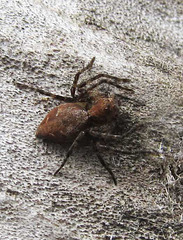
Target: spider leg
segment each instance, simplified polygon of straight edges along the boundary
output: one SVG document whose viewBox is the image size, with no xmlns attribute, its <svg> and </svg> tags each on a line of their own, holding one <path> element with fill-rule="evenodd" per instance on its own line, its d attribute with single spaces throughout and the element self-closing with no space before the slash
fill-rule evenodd
<svg viewBox="0 0 183 240">
<path fill-rule="evenodd" d="M 90 130 L 89 133 L 92 136 L 99 139 L 102 138 L 106 140 L 123 140 L 130 135 L 131 135 L 136 131 L 141 128 L 141 125 L 136 123 L 134 123 L 128 130 L 121 135 L 119 134 L 114 134 L 103 132 L 99 132 L 94 130 Z"/>
<path fill-rule="evenodd" d="M 103 132 L 100 132 L 92 130 L 91 129 L 90 134 L 94 137 L 106 139 L 113 140 L 122 140 L 122 136 L 120 135 L 115 134 L 111 134 Z"/>
<path fill-rule="evenodd" d="M 54 98 L 58 100 L 69 102 L 73 102 L 74 100 L 74 99 L 70 97 L 66 97 L 59 95 L 48 92 L 42 89 L 36 87 L 30 86 L 26 84 L 14 81 L 14 84 L 20 89 L 29 89 L 35 92 L 37 92 L 50 97 Z"/>
<path fill-rule="evenodd" d="M 132 127 L 121 135 L 117 134 L 113 134 L 102 132 L 98 132 L 94 130 L 90 130 L 90 135 L 94 137 L 95 138 L 100 139 L 102 138 L 105 142 L 109 140 L 110 141 L 117 141 L 122 143 L 125 139 L 125 145 L 127 145 L 131 140 L 131 138 L 128 138 L 130 134 L 131 135 L 135 133 L 133 132 L 135 132 L 142 127 L 142 125 L 135 123 L 134 123 Z M 131 155 L 140 153 L 145 154 L 153 154 L 157 153 L 157 151 L 152 149 L 148 149 L 130 150 L 121 150 L 121 148 L 112 147 L 107 145 L 99 144 L 97 142 L 97 146 L 100 148 L 107 150 L 115 151 L 119 153 L 125 154 L 129 154 Z"/>
<path fill-rule="evenodd" d="M 96 143 L 97 142 L 93 141 L 93 147 L 100 162 L 103 166 L 109 173 L 111 176 L 113 180 L 115 185 L 117 185 L 117 181 L 115 176 L 111 169 L 109 167 L 100 154 Z"/>
<path fill-rule="evenodd" d="M 78 142 L 82 139 L 85 134 L 85 131 L 81 131 L 75 139 L 67 152 L 65 157 L 62 163 L 59 168 L 55 171 L 54 176 L 57 175 L 57 174 L 65 164 L 67 161 L 69 157 L 72 153 L 74 148 L 78 145 Z"/>
<path fill-rule="evenodd" d="M 149 149 L 150 150 L 143 149 L 128 151 L 124 150 L 126 151 L 119 149 L 121 148 L 119 148 L 108 146 L 101 144 L 97 144 L 97 147 L 105 150 L 109 150 L 119 153 L 129 155 L 144 154 L 146 154 L 159 155 L 158 151 L 151 149 L 153 150 Z"/>
<path fill-rule="evenodd" d="M 74 97 L 75 95 L 75 91 L 77 87 L 77 85 L 79 78 L 80 74 L 81 74 L 85 71 L 91 69 L 95 60 L 95 57 L 93 57 L 87 66 L 82 69 L 78 72 L 76 73 L 71 89 L 71 96 Z"/>
<path fill-rule="evenodd" d="M 137 99 L 131 98 L 130 96 L 130 98 L 126 96 L 124 96 L 120 94 L 116 93 L 115 95 L 119 97 L 117 98 L 120 98 L 131 103 L 136 104 L 136 106 L 145 106 L 145 102 L 141 101 Z"/>
<path fill-rule="evenodd" d="M 81 91 L 81 92 L 78 98 L 79 98 L 79 99 L 83 97 L 83 95 L 85 95 L 92 90 L 100 85 L 104 83 L 108 83 L 106 84 L 114 86 L 122 90 L 127 91 L 133 93 L 134 93 L 134 90 L 130 89 L 126 87 L 122 87 L 122 86 L 114 82 L 109 80 L 110 79 L 101 79 L 100 81 L 94 84 L 84 91 Z"/>
<path fill-rule="evenodd" d="M 125 78 L 119 78 L 108 74 L 104 74 L 100 73 L 93 77 L 88 80 L 81 82 L 83 83 L 78 84 L 78 88 L 81 88 L 87 85 L 100 78 L 103 77 L 117 81 L 122 81 L 123 83 L 130 82 L 130 80 Z"/>
</svg>

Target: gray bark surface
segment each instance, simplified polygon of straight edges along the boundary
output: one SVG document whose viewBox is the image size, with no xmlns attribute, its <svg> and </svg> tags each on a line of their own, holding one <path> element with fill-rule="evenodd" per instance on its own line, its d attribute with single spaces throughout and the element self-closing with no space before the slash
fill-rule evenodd
<svg viewBox="0 0 183 240">
<path fill-rule="evenodd" d="M 33 0 L 21 1 L 10 1 L 0 0 L 0 123 L 0 188 L 0 240 L 38 240 L 123 239 L 183 239 L 183 146 L 183 78 L 182 74 L 183 58 L 183 2 L 178 0 L 148 0 L 113 0 L 101 1 L 93 0 L 37 1 Z M 118 141 L 109 140 L 108 145 L 116 151 L 101 149 L 101 154 L 113 170 L 118 181 L 118 186 L 114 185 L 109 175 L 99 162 L 91 146 L 83 146 L 77 147 L 59 175 L 54 178 L 53 174 L 63 159 L 69 146 L 49 143 L 36 139 L 35 134 L 37 127 L 49 110 L 58 105 L 59 101 L 44 96 L 28 89 L 19 89 L 13 82 L 19 82 L 65 96 L 70 96 L 70 87 L 76 73 L 95 56 L 96 60 L 91 71 L 81 76 L 81 81 L 98 73 L 106 73 L 131 80 L 128 86 L 136 91 L 130 97 L 139 102 L 120 99 L 120 113 L 115 134 L 125 134 L 135 123 L 138 127 L 125 138 Z M 125 94 L 112 86 L 106 89 L 112 94 L 122 95 Z M 106 86 L 101 86 L 99 90 L 104 90 Z M 124 153 L 126 150 L 132 154 Z"/>
</svg>

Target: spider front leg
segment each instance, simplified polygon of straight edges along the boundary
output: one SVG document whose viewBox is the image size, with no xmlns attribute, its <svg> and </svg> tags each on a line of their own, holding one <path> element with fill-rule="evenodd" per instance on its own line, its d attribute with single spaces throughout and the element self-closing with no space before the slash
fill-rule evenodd
<svg viewBox="0 0 183 240">
<path fill-rule="evenodd" d="M 131 150 L 132 151 L 125 150 L 121 150 L 121 148 L 119 148 L 103 145 L 101 144 L 97 144 L 97 147 L 104 150 L 113 151 L 113 152 L 127 155 L 133 155 L 142 154 L 146 155 L 145 154 L 149 155 L 150 154 L 156 156 L 160 155 L 158 154 L 160 153 L 156 150 L 152 149 L 147 149 Z"/>
<path fill-rule="evenodd" d="M 75 93 L 77 86 L 77 85 L 79 78 L 80 75 L 87 70 L 91 69 L 95 60 L 95 57 L 93 57 L 87 66 L 82 69 L 77 73 L 76 73 L 71 89 L 71 95 L 74 99 L 75 95 Z"/>
<path fill-rule="evenodd" d="M 134 90 L 126 87 L 122 87 L 122 86 L 108 79 L 100 79 L 99 82 L 98 82 L 94 84 L 88 88 L 86 89 L 81 88 L 77 89 L 80 91 L 80 96 L 79 94 L 78 99 L 81 99 L 90 92 L 97 87 L 102 84 L 105 83 L 109 85 L 114 86 L 119 89 L 132 93 L 134 93 Z"/>
<path fill-rule="evenodd" d="M 97 138 L 102 138 L 106 140 L 115 140 L 113 141 L 118 140 L 123 141 L 125 138 L 132 134 L 136 131 L 142 126 L 137 124 L 135 123 L 134 122 L 133 126 L 121 135 L 117 134 L 112 134 L 103 132 L 93 131 L 95 130 L 90 130 L 90 135 Z"/>
<path fill-rule="evenodd" d="M 102 77 L 110 79 L 117 81 L 122 81 L 124 83 L 130 82 L 130 80 L 125 78 L 119 78 L 112 75 L 107 74 L 103 74 L 102 73 L 98 74 L 95 76 L 79 84 L 78 83 L 78 88 L 82 88 L 87 85 L 98 79 L 102 78 Z"/>
</svg>

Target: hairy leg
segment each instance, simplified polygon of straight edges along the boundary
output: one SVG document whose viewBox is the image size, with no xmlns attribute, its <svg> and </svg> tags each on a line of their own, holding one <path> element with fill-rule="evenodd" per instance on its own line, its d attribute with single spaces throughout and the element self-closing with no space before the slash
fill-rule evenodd
<svg viewBox="0 0 183 240">
<path fill-rule="evenodd" d="M 106 84 L 114 86 L 122 90 L 132 93 L 134 93 L 134 90 L 130 89 L 126 87 L 122 87 L 122 86 L 108 79 L 101 79 L 100 81 L 94 84 L 88 88 L 86 89 L 81 89 L 80 87 L 79 91 L 80 89 L 80 96 L 79 94 L 78 99 L 82 99 L 83 97 L 83 96 L 87 95 L 88 91 L 89 92 L 100 85 L 104 83 L 106 83 Z"/>
<path fill-rule="evenodd" d="M 159 152 L 158 151 L 151 149 L 153 150 L 149 149 L 150 150 L 146 149 L 133 150 L 131 151 L 121 150 L 121 148 L 119 148 L 108 146 L 101 144 L 97 144 L 97 147 L 102 149 L 104 150 L 108 150 L 116 152 L 114 153 L 119 153 L 129 155 L 144 154 L 148 154 L 155 155 L 155 156 L 159 155 Z"/>
<path fill-rule="evenodd" d="M 58 100 L 69 102 L 73 102 L 74 100 L 73 98 L 69 97 L 65 97 L 60 95 L 54 94 L 49 92 L 36 87 L 30 86 L 26 84 L 18 82 L 15 82 L 14 80 L 14 84 L 20 89 L 29 89 L 35 92 L 37 92 L 50 97 L 54 98 Z"/>
<path fill-rule="evenodd" d="M 96 143 L 97 142 L 93 141 L 93 147 L 100 162 L 103 166 L 109 173 L 111 176 L 113 180 L 115 185 L 117 185 L 117 181 L 115 176 L 111 169 L 109 167 L 100 154 Z"/>
<path fill-rule="evenodd" d="M 78 79 L 79 81 L 79 76 L 85 71 L 91 69 L 95 60 L 95 57 L 93 57 L 87 66 L 82 69 L 77 73 L 76 73 L 71 89 L 71 96 L 74 97 L 75 95 L 75 91 L 77 87 Z"/>
<path fill-rule="evenodd" d="M 55 171 L 54 176 L 57 175 L 57 174 L 65 164 L 67 161 L 69 157 L 72 153 L 74 148 L 77 146 L 79 141 L 84 137 L 85 133 L 83 130 L 82 132 L 80 132 L 73 142 L 68 151 L 67 152 L 67 153 L 62 163 L 59 168 Z"/>
<path fill-rule="evenodd" d="M 104 74 L 100 73 L 101 74 L 98 74 L 95 76 L 79 84 L 78 83 L 78 88 L 81 88 L 87 85 L 100 78 L 103 77 L 117 81 L 121 82 L 120 81 L 124 83 L 129 82 L 130 82 L 130 80 L 125 78 L 119 78 L 108 74 Z"/>
</svg>

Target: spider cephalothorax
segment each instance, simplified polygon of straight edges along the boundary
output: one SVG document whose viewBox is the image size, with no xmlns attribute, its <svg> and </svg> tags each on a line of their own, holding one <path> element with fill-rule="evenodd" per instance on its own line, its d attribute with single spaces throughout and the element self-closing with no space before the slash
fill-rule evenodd
<svg viewBox="0 0 183 240">
<path fill-rule="evenodd" d="M 111 121 L 113 119 L 117 116 L 118 112 L 118 107 L 114 98 L 115 97 L 109 97 L 107 98 L 105 97 L 100 96 L 96 98 L 94 103 L 90 109 L 88 111 L 89 117 L 93 119 L 93 121 L 97 123 L 104 124 Z"/>
</svg>

